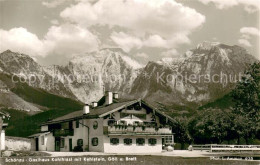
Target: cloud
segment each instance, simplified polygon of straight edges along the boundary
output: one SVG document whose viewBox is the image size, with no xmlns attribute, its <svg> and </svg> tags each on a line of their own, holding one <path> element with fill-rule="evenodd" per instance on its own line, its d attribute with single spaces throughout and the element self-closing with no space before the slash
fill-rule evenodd
<svg viewBox="0 0 260 165">
<path fill-rule="evenodd" d="M 238 3 L 245 6 L 244 9 L 249 13 L 257 12 L 258 11 L 259 13 L 260 8 L 260 4 L 259 0 L 238 0 Z"/>
<path fill-rule="evenodd" d="M 259 0 L 198 0 L 202 3 L 206 5 L 212 3 L 214 3 L 217 8 L 220 9 L 227 9 L 235 6 L 242 5 L 243 5 L 245 10 L 250 13 L 256 12 L 256 11 L 260 9 Z"/>
<path fill-rule="evenodd" d="M 167 40 L 158 35 L 153 35 L 146 37 L 140 37 L 129 34 L 122 32 L 113 32 L 110 37 L 112 40 L 126 52 L 130 52 L 129 51 L 134 48 L 136 49 L 139 49 L 143 47 L 163 48 L 171 48 L 179 45 L 180 44 L 186 43 L 190 43 L 190 41 L 188 37 L 184 35 L 175 35 L 174 38 L 171 38 Z"/>
<path fill-rule="evenodd" d="M 127 63 L 134 69 L 138 69 L 143 67 L 143 65 L 139 63 L 135 60 L 128 56 L 122 56 L 123 60 Z"/>
<path fill-rule="evenodd" d="M 244 27 L 240 29 L 240 33 L 254 36 L 260 36 L 260 32 L 259 29 L 258 29 L 254 27 Z"/>
<path fill-rule="evenodd" d="M 55 19 L 50 21 L 52 23 L 50 24 L 57 25 L 59 24 L 59 21 Z"/>
<path fill-rule="evenodd" d="M 163 39 L 161 36 L 157 35 L 151 35 L 153 36 L 148 36 L 150 37 L 146 40 L 145 40 L 143 44 L 148 47 L 155 47 L 168 48 L 169 46 L 167 40 Z"/>
<path fill-rule="evenodd" d="M 240 44 L 247 47 L 251 47 L 252 46 L 250 42 L 248 40 L 244 39 L 239 39 L 238 42 Z"/>
<path fill-rule="evenodd" d="M 238 5 L 238 1 L 236 0 L 198 0 L 201 2 L 206 5 L 212 2 L 213 3 L 215 4 L 218 9 L 223 9 L 232 7 Z"/>
<path fill-rule="evenodd" d="M 133 48 L 139 49 L 144 46 L 149 47 L 155 47 L 168 48 L 169 46 L 166 40 L 162 39 L 159 35 L 153 35 L 149 37 L 146 39 L 142 39 L 138 37 L 122 32 L 113 32 L 110 37 L 112 40 L 126 52 L 128 52 Z"/>
<path fill-rule="evenodd" d="M 165 57 L 176 57 L 174 58 L 179 57 L 180 57 L 180 56 L 179 52 L 175 49 L 171 49 L 169 50 L 168 50 L 164 52 L 162 52 L 162 56 Z"/>
<path fill-rule="evenodd" d="M 240 30 L 241 35 L 239 40 L 238 41 L 239 44 L 244 45 L 242 46 L 252 47 L 252 43 L 251 45 L 250 40 L 252 37 L 260 37 L 260 33 L 259 29 L 258 29 L 254 27 L 242 27 Z"/>
<path fill-rule="evenodd" d="M 65 25 L 57 26 L 52 26 L 49 30 L 47 34 L 45 36 L 45 42 L 44 40 L 45 45 L 48 50 L 49 54 L 63 55 L 72 56 L 76 54 L 82 54 L 80 53 L 90 52 L 98 49 L 98 42 L 99 42 L 95 35 L 94 35 L 86 29 L 81 27 L 77 25 L 67 24 L 63 24 Z"/>
<path fill-rule="evenodd" d="M 140 39 L 136 37 L 131 36 L 123 32 L 118 32 L 120 33 L 114 32 L 111 35 L 111 39 L 118 45 L 126 52 L 129 52 L 133 47 L 138 48 L 138 49 L 142 47 L 142 43 L 141 39 Z"/>
<path fill-rule="evenodd" d="M 251 39 L 251 36 L 247 34 L 242 34 L 241 37 L 243 39 L 247 39 L 247 40 Z"/>
<path fill-rule="evenodd" d="M 126 31 L 118 31 L 111 34 L 111 39 L 126 51 L 130 51 L 133 47 L 138 49 L 143 46 L 154 47 L 165 47 L 163 48 L 175 47 L 181 44 L 190 42 L 188 35 L 193 31 L 201 26 L 205 21 L 205 17 L 192 8 L 186 7 L 181 4 L 171 0 L 128 0 L 109 1 L 105 0 L 101 0 L 95 3 L 91 3 L 87 1 L 80 2 L 65 9 L 60 14 L 61 17 L 71 22 L 80 24 L 85 27 L 89 27 L 95 25 L 108 25 L 111 27 L 120 27 L 126 29 Z M 124 36 L 127 40 L 124 41 Z"/>
<path fill-rule="evenodd" d="M 49 51 L 55 52 L 55 54 L 61 54 L 59 55 L 66 54 L 75 54 L 93 51 L 98 49 L 98 42 L 99 42 L 95 35 L 94 35 L 86 29 L 81 27 L 77 25 L 67 24 L 63 24 L 65 25 L 57 26 L 52 26 L 49 30 L 45 37 L 45 45 L 48 47 Z"/>
<path fill-rule="evenodd" d="M 34 56 L 40 56 L 44 57 L 50 55 L 58 55 L 71 56 L 75 54 L 83 53 L 93 51 L 98 49 L 99 42 L 95 35 L 94 35 L 86 29 L 81 27 L 77 25 L 67 24 L 62 24 L 64 25 L 50 27 L 47 33 L 41 41 L 35 34 L 29 32 L 24 28 L 15 28 L 8 30 L 10 31 L 0 30 L 1 41 L 0 44 L 0 50 L 3 51 L 7 49 L 14 51 L 16 51 Z"/>
<path fill-rule="evenodd" d="M 40 39 L 34 34 L 28 31 L 24 28 L 15 28 L 8 30 L 1 30 L 1 37 L 5 42 L 1 43 L 1 50 L 7 49 L 11 49 L 15 51 L 19 51 L 34 56 L 43 56 L 41 57 L 60 55 L 69 56 L 97 50 L 101 44 L 98 38 L 102 38 L 102 42 L 108 45 L 113 42 L 127 52 L 133 49 L 140 49 L 143 47 L 152 47 L 170 49 L 175 49 L 181 44 L 186 44 L 190 43 L 189 35 L 194 31 L 202 26 L 205 21 L 205 16 L 193 9 L 185 6 L 172 0 L 120 0 L 116 1 L 98 0 L 75 0 L 70 7 L 65 8 L 60 14 L 63 24 L 56 20 L 51 20 L 50 23 L 52 24 L 47 33 Z M 54 8 L 62 4 L 67 0 L 44 0 L 41 4 L 49 8 Z M 106 40 L 98 35 L 99 31 L 94 29 L 97 25 L 109 29 L 106 35 Z M 139 57 L 148 58 L 147 54 L 138 54 Z"/>
<path fill-rule="evenodd" d="M 24 28 L 20 27 L 18 28 L 13 28 L 8 31 L 7 31 L 0 29 L 1 42 L 0 43 L 0 50 L 1 52 L 6 50 L 9 49 L 13 51 L 14 51 L 27 54 L 33 54 L 39 56 L 44 56 L 46 53 L 43 48 L 43 43 L 36 35 L 29 32 Z"/>
<path fill-rule="evenodd" d="M 43 1 L 42 4 L 43 5 L 47 7 L 48 8 L 55 8 L 60 5 L 64 3 L 66 0 L 50 0 L 46 1 Z"/>
<path fill-rule="evenodd" d="M 143 53 L 138 53 L 134 56 L 143 58 L 147 59 L 149 57 L 146 53 L 142 52 Z"/>
</svg>

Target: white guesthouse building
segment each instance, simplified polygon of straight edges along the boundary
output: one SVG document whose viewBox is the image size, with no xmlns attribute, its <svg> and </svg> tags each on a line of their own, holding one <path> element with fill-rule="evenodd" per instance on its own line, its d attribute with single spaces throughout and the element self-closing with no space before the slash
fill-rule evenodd
<svg viewBox="0 0 260 165">
<path fill-rule="evenodd" d="M 41 151 L 87 151 L 94 152 L 117 153 L 157 153 L 162 151 L 163 147 L 174 145 L 174 138 L 171 127 L 169 125 L 173 120 L 168 116 L 149 105 L 141 99 L 126 101 L 120 100 L 117 93 L 108 92 L 97 102 L 93 102 L 91 106 L 87 105 L 84 106 L 83 110 L 73 112 L 64 116 L 55 119 L 42 124 L 40 133 L 29 136 L 35 139 L 36 150 Z"/>
</svg>

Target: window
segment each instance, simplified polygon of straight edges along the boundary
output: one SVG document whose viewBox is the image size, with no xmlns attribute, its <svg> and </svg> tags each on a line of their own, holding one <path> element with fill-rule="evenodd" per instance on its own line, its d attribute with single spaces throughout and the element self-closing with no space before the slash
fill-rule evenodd
<svg viewBox="0 0 260 165">
<path fill-rule="evenodd" d="M 117 138 L 112 138 L 111 137 L 110 142 L 112 145 L 116 145 L 119 144 L 119 139 Z"/>
<path fill-rule="evenodd" d="M 132 139 L 128 138 L 127 138 L 125 139 L 124 140 L 124 144 L 127 145 L 132 145 Z"/>
<path fill-rule="evenodd" d="M 98 123 L 99 122 L 95 121 L 93 123 L 93 129 L 97 129 L 98 127 Z"/>
<path fill-rule="evenodd" d="M 63 138 L 61 138 L 60 143 L 60 148 L 64 148 L 65 144 L 65 139 Z"/>
<path fill-rule="evenodd" d="M 120 118 L 124 118 L 125 117 L 130 115 L 127 113 L 121 112 L 120 114 Z"/>
<path fill-rule="evenodd" d="M 148 139 L 149 146 L 150 145 L 156 145 L 157 141 L 155 138 L 152 138 Z"/>
<path fill-rule="evenodd" d="M 146 114 L 135 114 L 133 115 L 141 119 L 146 119 Z"/>
<path fill-rule="evenodd" d="M 83 139 L 78 139 L 77 142 L 77 146 L 83 146 Z"/>
<path fill-rule="evenodd" d="M 135 125 L 139 125 L 141 123 L 138 121 L 134 121 L 133 125 L 134 124 Z"/>
<path fill-rule="evenodd" d="M 45 139 L 44 135 L 42 136 L 41 137 L 41 144 L 44 145 L 45 143 Z"/>
<path fill-rule="evenodd" d="M 126 121 L 122 120 L 118 122 L 120 123 L 118 124 L 125 125 L 126 125 Z"/>
<path fill-rule="evenodd" d="M 63 122 L 65 123 L 61 123 L 61 129 L 69 129 L 69 122 Z"/>
<path fill-rule="evenodd" d="M 136 140 L 136 144 L 139 145 L 144 145 L 145 143 L 145 139 L 143 138 L 137 138 Z"/>
<path fill-rule="evenodd" d="M 98 146 L 98 138 L 96 137 L 94 138 L 92 138 L 92 146 Z"/>
<path fill-rule="evenodd" d="M 79 128 L 79 120 L 76 120 L 76 128 Z"/>
<path fill-rule="evenodd" d="M 108 126 L 111 126 L 115 124 L 115 120 L 108 120 Z"/>
<path fill-rule="evenodd" d="M 142 108 L 139 103 L 138 103 L 134 105 L 134 109 L 138 111 L 140 111 Z"/>
<path fill-rule="evenodd" d="M 129 110 L 133 110 L 135 108 L 133 106 L 129 106 L 125 109 Z"/>
<path fill-rule="evenodd" d="M 161 138 L 163 139 L 165 144 L 173 144 L 173 136 L 165 136 Z"/>
</svg>

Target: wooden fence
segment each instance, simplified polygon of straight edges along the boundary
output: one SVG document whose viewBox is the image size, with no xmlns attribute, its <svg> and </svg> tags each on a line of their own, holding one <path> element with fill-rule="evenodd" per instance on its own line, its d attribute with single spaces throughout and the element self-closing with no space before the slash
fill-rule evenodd
<svg viewBox="0 0 260 165">
<path fill-rule="evenodd" d="M 222 152 L 239 151 L 252 151 L 252 152 L 256 151 L 260 152 L 260 145 L 230 145 L 214 144 L 207 144 L 203 145 L 191 145 L 193 146 L 189 147 L 189 150 L 199 150 L 204 151 L 202 150 L 213 152 Z"/>
</svg>

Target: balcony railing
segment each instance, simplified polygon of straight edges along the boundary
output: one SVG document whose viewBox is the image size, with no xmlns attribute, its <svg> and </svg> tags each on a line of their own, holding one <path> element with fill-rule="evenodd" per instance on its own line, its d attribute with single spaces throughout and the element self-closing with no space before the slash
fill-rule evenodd
<svg viewBox="0 0 260 165">
<path fill-rule="evenodd" d="M 125 134 L 127 135 L 130 134 L 149 135 L 172 135 L 172 131 L 171 128 L 157 128 L 153 127 L 135 126 L 125 126 L 123 125 L 119 126 L 115 125 L 114 126 L 110 126 L 104 127 L 104 134 L 109 134 L 107 135 L 116 134 L 121 134 L 119 135 Z"/>
<path fill-rule="evenodd" d="M 53 136 L 57 136 L 55 137 L 60 136 L 73 136 L 74 134 L 74 130 L 72 129 L 57 129 L 53 130 Z"/>
</svg>

